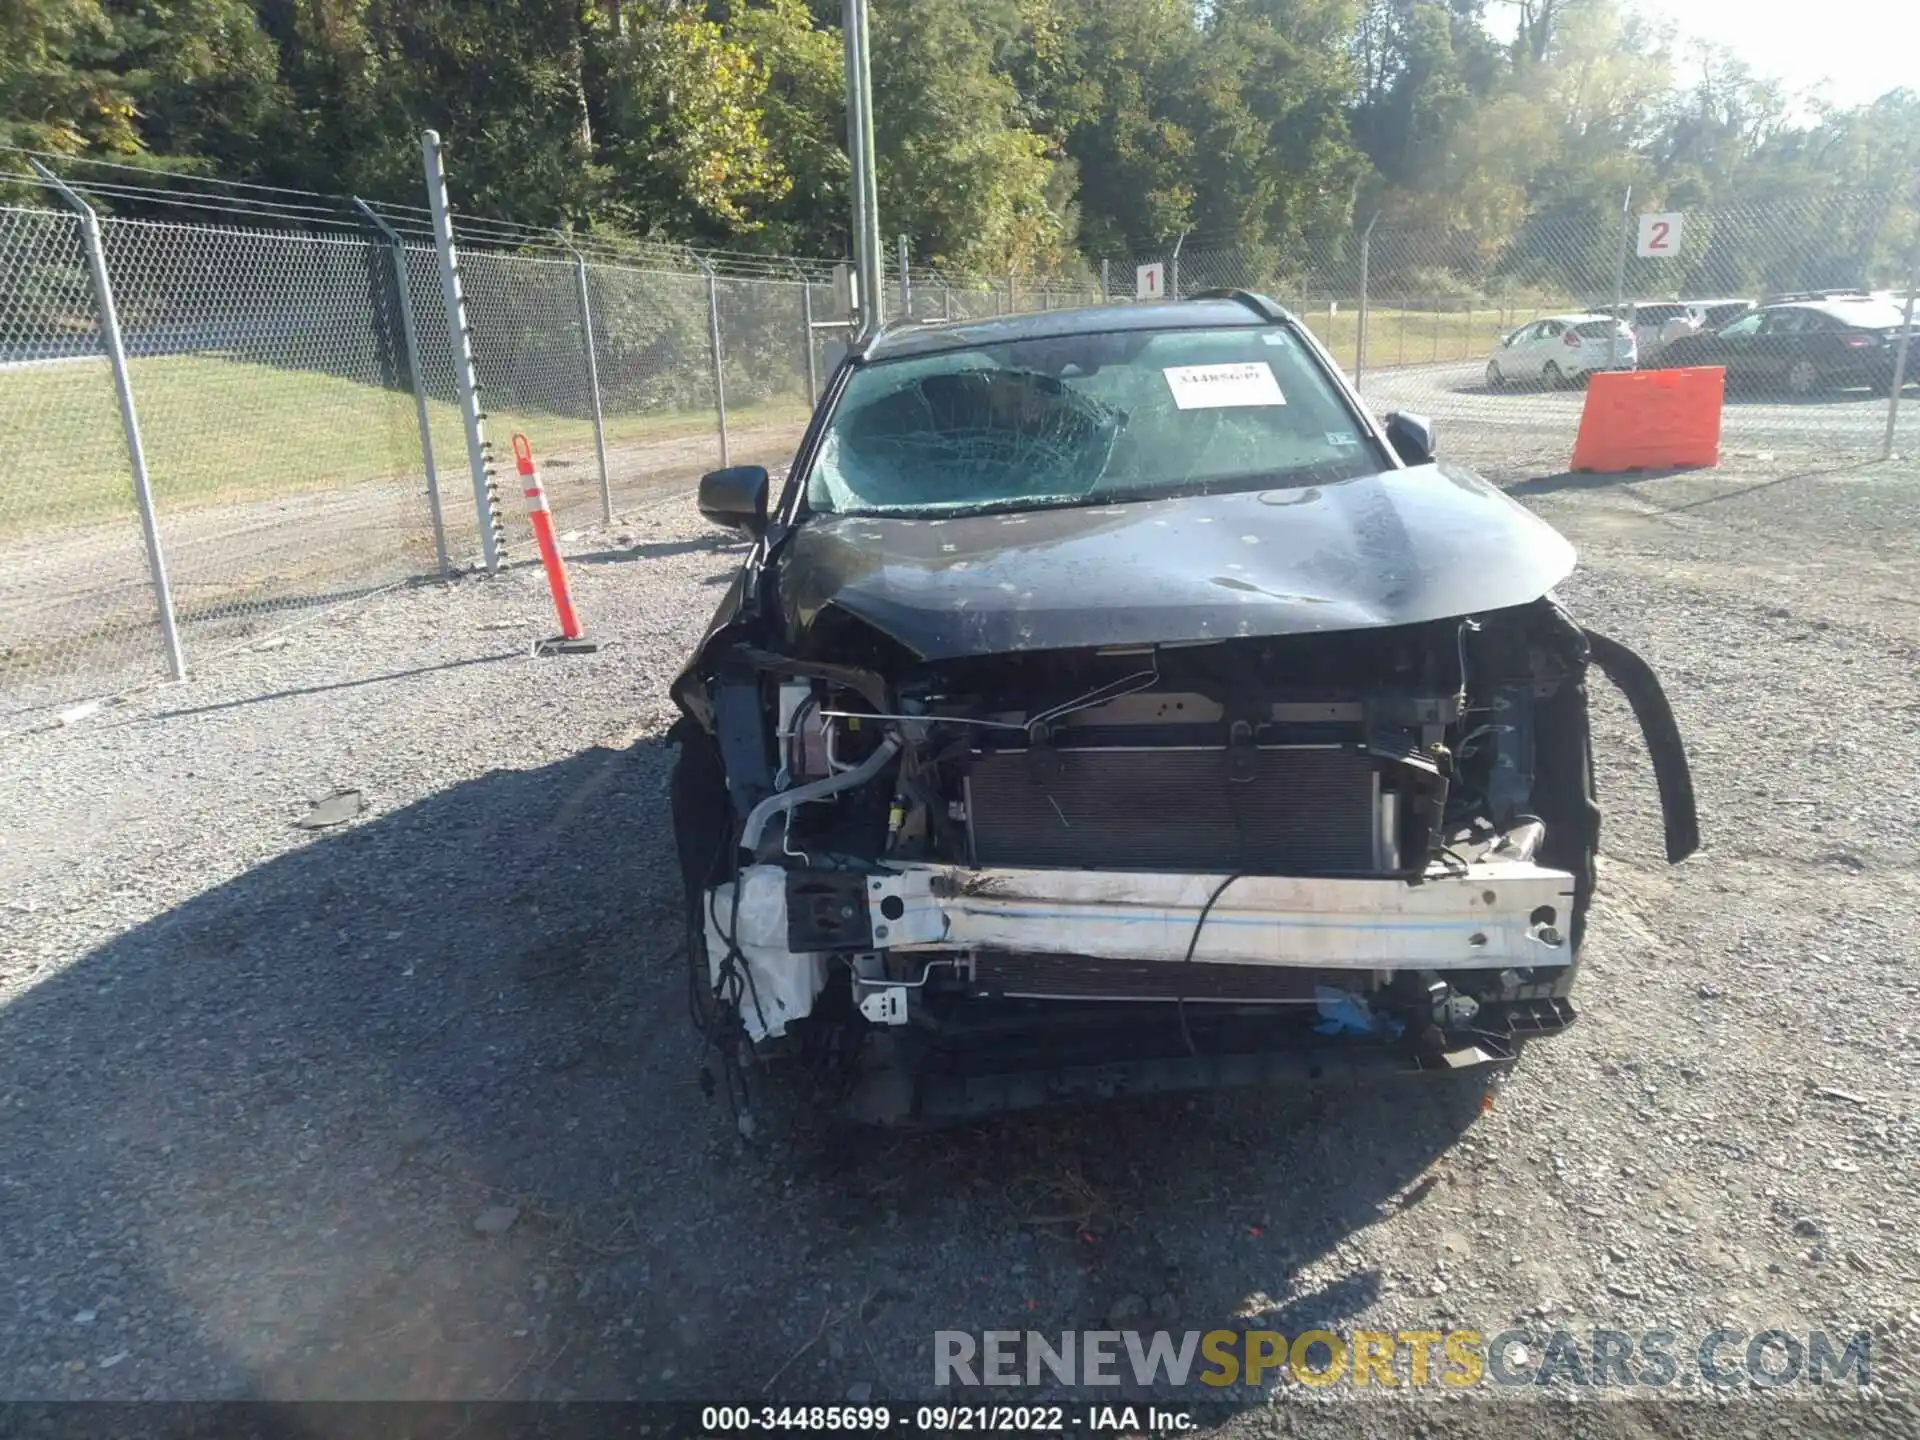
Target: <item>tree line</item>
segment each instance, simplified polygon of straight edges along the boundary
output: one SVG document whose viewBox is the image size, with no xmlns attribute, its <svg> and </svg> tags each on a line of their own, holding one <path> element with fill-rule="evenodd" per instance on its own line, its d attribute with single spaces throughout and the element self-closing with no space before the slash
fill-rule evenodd
<svg viewBox="0 0 1920 1440">
<path fill-rule="evenodd" d="M 911 235 L 915 260 L 972 272 L 1044 274 L 1163 248 L 1175 239 L 1273 257 L 1348 234 L 1371 216 L 1448 231 L 1490 251 L 1541 225 L 1618 212 L 1622 192 L 1679 210 L 1738 201 L 1780 207 L 1871 189 L 1911 199 L 1920 169 L 1920 90 L 1901 90 L 1852 109 L 1791 93 L 1716 46 L 1688 45 L 1611 0 L 929 0 L 872 0 L 872 60 L 883 228 Z M 849 232 L 839 0 L 0 0 L 0 145 L 224 178 L 418 204 L 420 129 L 442 131 L 465 211 L 524 223 L 784 253 L 845 254 Z"/>
</svg>

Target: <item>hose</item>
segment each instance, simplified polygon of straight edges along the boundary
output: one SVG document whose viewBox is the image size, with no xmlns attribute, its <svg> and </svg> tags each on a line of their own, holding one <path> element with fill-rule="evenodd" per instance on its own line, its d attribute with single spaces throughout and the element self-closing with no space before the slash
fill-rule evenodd
<svg viewBox="0 0 1920 1440">
<path fill-rule="evenodd" d="M 878 776 L 900 750 L 901 742 L 897 733 L 888 733 L 866 760 L 843 772 L 772 795 L 755 806 L 745 820 L 739 847 L 757 855 L 764 831 L 775 815 L 787 812 L 802 804 L 825 798 L 844 790 L 864 785 Z"/>
</svg>

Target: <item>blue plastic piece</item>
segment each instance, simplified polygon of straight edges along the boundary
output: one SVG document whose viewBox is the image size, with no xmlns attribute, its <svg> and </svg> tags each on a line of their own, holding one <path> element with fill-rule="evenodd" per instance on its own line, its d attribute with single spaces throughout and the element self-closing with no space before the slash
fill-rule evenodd
<svg viewBox="0 0 1920 1440">
<path fill-rule="evenodd" d="M 1397 1039 L 1403 1031 L 1402 1023 L 1390 1016 L 1372 1010 L 1365 1000 L 1350 992 L 1327 986 L 1315 986 L 1317 1006 L 1322 1017 L 1314 1026 L 1315 1032 L 1322 1035 L 1355 1034 Z"/>
</svg>

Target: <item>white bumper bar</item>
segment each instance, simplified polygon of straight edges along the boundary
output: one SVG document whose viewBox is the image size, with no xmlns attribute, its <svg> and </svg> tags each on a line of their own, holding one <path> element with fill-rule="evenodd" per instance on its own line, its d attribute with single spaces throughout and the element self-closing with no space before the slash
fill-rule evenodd
<svg viewBox="0 0 1920 1440">
<path fill-rule="evenodd" d="M 933 864 L 898 864 L 867 881 L 867 903 L 875 950 L 998 950 L 1180 964 L 1191 949 L 1194 962 L 1365 971 L 1565 967 L 1573 960 L 1564 934 L 1574 908 L 1572 876 L 1523 862 L 1477 864 L 1467 873 L 1434 873 L 1418 886 L 1395 880 L 1241 876 L 1222 888 L 1227 876 L 1027 869 L 979 869 Z M 807 1015 L 827 981 L 827 956 L 787 949 L 786 869 L 771 864 L 745 868 L 737 912 L 731 883 L 714 889 L 706 932 L 712 980 L 718 987 L 731 937 L 743 1020 L 753 1038 L 783 1034 L 788 1022 Z"/>
<path fill-rule="evenodd" d="M 1434 873 L 1418 886 L 1395 880 L 1241 876 L 1225 886 L 1194 937 L 1204 909 L 1226 876 L 899 865 L 893 875 L 871 877 L 867 891 L 876 949 L 993 949 L 1179 963 L 1191 952 L 1194 962 L 1319 968 L 1447 970 L 1567 965 L 1572 958 L 1564 935 L 1573 910 L 1573 876 L 1520 861 L 1474 865 L 1469 873 Z"/>
</svg>

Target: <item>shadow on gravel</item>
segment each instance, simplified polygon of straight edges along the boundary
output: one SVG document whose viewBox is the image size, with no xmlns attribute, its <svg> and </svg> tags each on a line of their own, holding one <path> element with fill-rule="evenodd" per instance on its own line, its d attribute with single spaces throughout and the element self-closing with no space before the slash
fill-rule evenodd
<svg viewBox="0 0 1920 1440">
<path fill-rule="evenodd" d="M 1447 1202 L 1449 1170 L 1405 1194 L 1455 1140 L 1466 1118 L 1422 1086 L 1358 1094 L 1236 1093 L 1031 1115 L 925 1136 L 848 1131 L 801 1117 L 797 1098 L 769 1099 L 772 1140 L 748 1151 L 698 1084 L 664 796 L 671 751 L 645 739 L 523 772 L 495 772 L 386 814 L 301 846 L 105 944 L 0 1011 L 0 1268 L 11 1280 L 9 1396 L 657 1397 L 758 1399 L 840 1400 L 862 1384 L 879 1400 L 928 1396 L 935 1329 L 1307 1327 L 1341 1321 L 1398 1283 L 1367 1260 L 1366 1227 L 1406 1206 Z"/>
<path fill-rule="evenodd" d="M 153 724 L 172 719 L 220 712 L 282 699 L 388 683 L 425 674 L 468 668 L 524 658 L 525 651 L 516 650 L 450 661 L 350 680 L 305 687 L 297 687 L 208 705 L 156 712 L 141 719 L 139 724 Z"/>
<path fill-rule="evenodd" d="M 1646 481 L 1691 476 L 1712 477 L 1717 467 L 1669 467 L 1606 473 L 1578 472 L 1558 472 L 1530 478 L 1503 487 L 1509 495 L 1528 496 L 1571 491 L 1599 490 Z M 1837 460 L 1833 463 L 1774 477 L 1720 493 L 1670 506 L 1655 507 L 1658 514 L 1677 514 L 1745 496 L 1796 481 L 1871 468 L 1879 462 L 1864 460 Z"/>
<path fill-rule="evenodd" d="M 1613 488 L 1621 485 L 1697 472 L 1690 469 L 1663 468 L 1603 473 L 1564 471 L 1534 477 L 1504 486 L 1506 493 L 1518 496 L 1542 495 L 1568 491 L 1583 491 Z"/>
<path fill-rule="evenodd" d="M 712 535 L 679 540 L 643 543 L 617 550 L 594 552 L 568 557 L 568 564 L 596 565 L 614 564 L 693 553 L 717 552 L 738 546 L 736 536 L 716 530 Z"/>
</svg>

